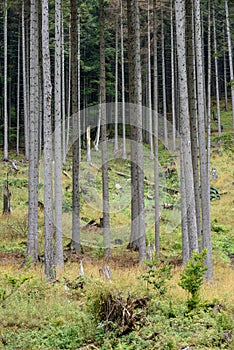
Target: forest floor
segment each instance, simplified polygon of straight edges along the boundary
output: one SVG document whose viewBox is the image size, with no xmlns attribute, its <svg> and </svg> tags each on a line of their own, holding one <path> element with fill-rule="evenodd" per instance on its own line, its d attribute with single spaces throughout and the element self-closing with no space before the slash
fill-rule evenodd
<svg viewBox="0 0 234 350">
<path fill-rule="evenodd" d="M 101 212 L 100 208 L 101 178 L 98 153 L 92 154 L 92 165 L 82 162 L 81 197 L 81 237 L 84 254 L 77 254 L 69 248 L 71 233 L 71 168 L 69 159 L 63 170 L 63 219 L 65 270 L 58 271 L 56 279 L 48 284 L 44 277 L 43 254 L 43 208 L 39 208 L 39 246 L 40 262 L 35 265 L 24 263 L 27 240 L 27 181 L 28 164 L 23 159 L 22 155 L 16 157 L 12 151 L 10 159 L 15 161 L 18 172 L 11 162 L 0 162 L 0 190 L 3 194 L 4 180 L 8 179 L 11 196 L 12 214 L 0 215 L 0 349 L 117 349 L 135 350 L 146 349 L 194 349 L 234 349 L 234 170 L 234 150 L 233 135 L 231 131 L 231 112 L 222 115 L 224 128 L 221 140 L 212 133 L 211 168 L 216 168 L 218 175 L 217 180 L 211 180 L 212 191 L 211 210 L 214 276 L 214 283 L 204 283 L 201 289 L 199 304 L 192 309 L 188 309 L 188 294 L 178 285 L 183 271 L 181 264 L 181 232 L 179 210 L 178 176 L 179 170 L 177 155 L 166 151 L 160 145 L 161 183 L 160 203 L 162 207 L 161 214 L 161 262 L 153 261 L 157 268 L 151 270 L 144 265 L 139 265 L 137 253 L 126 249 L 130 231 L 130 174 L 129 161 L 113 157 L 109 166 L 111 213 L 111 243 L 112 255 L 108 259 L 104 257 L 103 242 L 100 225 Z M 154 231 L 153 169 L 148 147 L 145 147 L 145 199 L 147 242 L 153 243 Z M 100 273 L 105 266 L 110 266 L 112 281 L 104 279 Z M 39 200 L 43 203 L 43 169 L 40 169 L 39 192 Z M 81 260 L 85 274 L 79 275 Z M 166 209 L 166 204 L 170 204 L 174 210 Z M 171 277 L 167 272 L 170 265 Z"/>
</svg>

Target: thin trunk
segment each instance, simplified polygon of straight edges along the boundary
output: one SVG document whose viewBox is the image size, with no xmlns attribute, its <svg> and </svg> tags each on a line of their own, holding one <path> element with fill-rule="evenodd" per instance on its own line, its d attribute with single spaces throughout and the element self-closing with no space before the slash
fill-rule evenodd
<svg viewBox="0 0 234 350">
<path fill-rule="evenodd" d="M 16 155 L 19 155 L 20 135 L 20 24 L 19 22 L 18 40 L 18 56 L 17 71 L 18 75 L 17 76 L 17 124 L 16 141 Z"/>
<path fill-rule="evenodd" d="M 231 88 L 232 106 L 232 111 L 233 127 L 234 129 L 234 73 L 233 69 L 232 52 L 231 34 L 230 30 L 229 11 L 228 4 L 228 0 L 223 0 L 225 1 L 226 19 L 226 24 L 227 34 L 228 44 L 229 60 L 230 76 Z"/>
<path fill-rule="evenodd" d="M 104 27 L 104 0 L 99 0 L 100 14 L 100 85 L 101 107 L 101 120 L 102 142 L 102 185 L 103 207 L 103 227 L 104 245 L 106 249 L 106 255 L 110 255 L 110 229 L 109 206 L 109 201 L 108 178 L 108 161 L 107 150 L 106 127 L 106 87 L 105 64 L 105 50 Z"/>
<path fill-rule="evenodd" d="M 225 104 L 225 108 L 224 106 L 226 113 L 228 110 L 228 100 L 227 83 L 227 71 L 226 56 L 226 52 L 224 49 L 223 54 L 223 72 L 224 88 Z M 223 41 L 225 44 L 225 28 L 223 28 Z"/>
<path fill-rule="evenodd" d="M 61 27 L 62 25 L 61 32 L 61 54 L 62 56 L 61 61 L 62 59 L 61 66 L 62 64 L 61 71 L 61 81 L 62 95 L 61 99 L 62 105 L 61 110 L 62 108 L 62 152 L 63 158 L 62 156 L 63 162 L 63 164 L 66 164 L 66 113 L 65 108 L 66 110 L 65 103 L 65 64 L 64 45 L 64 32 L 63 19 L 62 17 L 62 22 Z"/>
<path fill-rule="evenodd" d="M 172 78 L 171 76 L 172 82 L 172 86 L 171 90 L 172 98 L 172 148 L 174 152 L 176 149 L 176 119 L 175 92 L 175 72 L 174 53 L 174 35 L 173 16 L 173 0 L 171 0 L 171 72 Z"/>
<path fill-rule="evenodd" d="M 123 35 L 124 37 L 123 30 L 123 15 L 122 0 L 119 2 L 121 3 L 120 20 L 121 22 L 120 27 L 121 33 L 120 31 L 121 41 L 121 70 L 122 90 L 122 121 L 123 135 L 122 133 L 123 139 L 123 156 L 124 160 L 127 156 L 126 151 L 126 135 L 125 116 L 125 84 L 124 65 L 124 50 Z"/>
<path fill-rule="evenodd" d="M 7 77 L 8 59 L 7 54 L 8 40 L 7 36 L 8 36 L 7 32 L 8 18 L 8 4 L 7 0 L 5 0 L 4 13 L 4 160 L 8 160 L 8 116 L 7 103 L 8 99 L 7 88 Z"/>
<path fill-rule="evenodd" d="M 99 145 L 100 136 L 101 120 L 101 95 L 100 97 L 100 101 L 98 107 L 98 120 L 97 131 L 94 143 L 95 152 L 96 150 L 98 153 L 99 149 L 98 147 Z"/>
<path fill-rule="evenodd" d="M 216 28 L 216 22 L 214 4 L 213 7 L 213 26 L 214 40 L 215 62 L 215 72 L 216 90 L 216 101 L 217 109 L 218 127 L 218 134 L 220 138 L 222 136 L 221 127 L 221 119 L 220 106 L 220 102 L 219 85 L 219 81 L 218 62 L 218 56 L 217 47 Z"/>
<path fill-rule="evenodd" d="M 80 3 L 79 1 L 78 12 L 78 19 L 77 36 L 78 34 L 77 43 L 78 47 L 77 48 L 77 61 L 78 59 L 77 66 L 78 64 L 77 71 L 77 89 L 78 97 L 77 95 L 78 111 L 78 131 L 79 139 L 78 137 L 79 149 L 79 161 L 81 161 L 81 110 L 80 112 L 81 104 L 81 98 L 80 85 L 81 75 L 80 71 L 81 59 L 80 47 L 81 39 L 80 18 Z"/>
<path fill-rule="evenodd" d="M 72 118 L 71 113 L 71 76 L 72 78 L 71 71 L 71 62 L 72 58 L 71 53 L 72 48 L 71 47 L 71 23 L 69 23 L 69 55 L 68 74 L 67 93 L 67 128 L 66 133 L 67 131 L 66 138 L 66 154 L 67 154 L 69 150 L 70 132 L 70 122 Z"/>
<path fill-rule="evenodd" d="M 147 41 L 148 61 L 148 114 L 148 123 L 149 127 L 148 130 L 149 138 L 150 150 L 150 154 L 153 158 L 154 154 L 153 148 L 153 144 L 152 115 L 152 91 L 151 72 L 151 63 L 150 36 L 150 0 L 148 0 L 147 9 Z"/>
<path fill-rule="evenodd" d="M 28 87 L 27 89 L 26 68 L 26 59 L 25 38 L 25 29 L 24 8 L 24 1 L 22 1 L 22 64 L 23 84 L 23 93 L 24 113 L 24 145 L 25 149 L 24 152 L 25 156 L 25 160 L 29 160 L 29 142 L 28 113 L 28 100 L 27 93 Z"/>
<path fill-rule="evenodd" d="M 186 190 L 185 185 L 185 174 L 184 172 L 185 166 L 183 158 L 183 152 L 184 154 L 183 150 L 180 154 L 180 185 L 181 205 L 181 218 L 182 238 L 182 256 L 183 266 L 184 264 L 185 266 L 188 261 L 190 256 L 189 241 L 188 227 L 187 214 Z M 183 145 L 182 141 L 180 146 L 182 149 Z"/>
<path fill-rule="evenodd" d="M 115 43 L 115 131 L 114 148 L 114 152 L 117 153 L 118 151 L 118 110 L 118 55 L 118 46 L 119 42 L 118 33 L 118 15 L 116 15 L 115 32 L 116 30 Z"/>
<path fill-rule="evenodd" d="M 166 85 L 166 75 L 165 56 L 165 44 L 164 25 L 164 17 L 163 10 L 161 7 L 161 33 L 162 57 L 162 80 L 163 100 L 163 110 L 164 130 L 164 145 L 167 149 L 168 147 L 168 136 L 167 117 L 167 104 Z"/>
<path fill-rule="evenodd" d="M 154 27 L 153 38 L 154 60 L 154 98 L 153 102 L 154 104 L 154 160 L 154 176 L 155 186 L 154 190 L 155 198 L 155 246 L 158 258 L 160 255 L 160 214 L 159 191 L 159 162 L 158 155 L 159 157 L 158 150 L 158 75 L 157 52 L 157 13 L 156 0 L 154 0 L 153 5 L 153 10 L 154 22 L 153 29 Z"/>
</svg>

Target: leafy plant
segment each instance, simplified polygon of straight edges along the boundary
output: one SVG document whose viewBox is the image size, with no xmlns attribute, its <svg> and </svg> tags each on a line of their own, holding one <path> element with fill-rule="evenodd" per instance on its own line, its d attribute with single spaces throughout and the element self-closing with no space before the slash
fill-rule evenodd
<svg viewBox="0 0 234 350">
<path fill-rule="evenodd" d="M 183 272 L 180 277 L 180 282 L 177 284 L 180 286 L 189 293 L 190 297 L 189 295 L 187 302 L 189 312 L 190 311 L 194 309 L 199 305 L 200 301 L 200 290 L 203 283 L 203 280 L 204 274 L 207 270 L 207 266 L 206 268 L 203 264 L 203 262 L 206 256 L 206 249 L 205 249 L 200 253 L 195 251 L 192 256 L 192 257 L 188 262 Z"/>
<path fill-rule="evenodd" d="M 5 275 L 5 284 L 2 284 L 0 290 L 0 305 L 3 305 L 7 299 L 11 297 L 13 293 L 14 293 L 28 280 L 32 278 L 33 277 L 29 276 L 17 277 L 6 274 Z"/>
<path fill-rule="evenodd" d="M 167 263 L 165 263 L 161 264 L 156 255 L 149 261 L 145 260 L 144 262 L 148 268 L 146 272 L 139 277 L 139 279 L 142 279 L 147 282 L 147 285 L 152 285 L 155 291 L 157 292 L 158 296 L 164 296 L 167 292 L 167 284 L 168 280 L 170 280 L 172 276 L 171 272 L 172 266 L 171 266 Z"/>
</svg>

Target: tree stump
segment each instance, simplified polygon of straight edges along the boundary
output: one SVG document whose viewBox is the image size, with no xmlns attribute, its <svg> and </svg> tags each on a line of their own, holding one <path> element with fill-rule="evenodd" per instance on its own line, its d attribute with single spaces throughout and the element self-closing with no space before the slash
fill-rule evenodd
<svg viewBox="0 0 234 350">
<path fill-rule="evenodd" d="M 3 214 L 10 214 L 11 212 L 10 202 L 10 198 L 11 194 L 8 187 L 8 181 L 5 181 L 4 183 L 3 200 Z"/>
</svg>

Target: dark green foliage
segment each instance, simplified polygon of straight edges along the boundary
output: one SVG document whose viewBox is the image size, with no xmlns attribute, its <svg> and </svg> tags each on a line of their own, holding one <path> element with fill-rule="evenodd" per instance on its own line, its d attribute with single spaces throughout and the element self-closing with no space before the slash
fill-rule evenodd
<svg viewBox="0 0 234 350">
<path fill-rule="evenodd" d="M 161 297 L 165 295 L 166 294 L 168 289 L 167 284 L 168 280 L 170 280 L 172 276 L 171 272 L 172 266 L 167 263 L 160 263 L 157 258 L 156 253 L 152 260 L 148 261 L 144 261 L 147 267 L 147 271 L 138 278 L 145 280 L 148 286 L 149 285 L 153 286 L 154 290 L 159 297 Z"/>
<path fill-rule="evenodd" d="M 188 262 L 182 274 L 181 275 L 179 285 L 180 286 L 189 293 L 189 296 L 187 302 L 189 312 L 190 311 L 197 307 L 199 305 L 200 301 L 200 295 L 199 295 L 201 287 L 203 283 L 204 274 L 207 270 L 207 266 L 206 268 L 203 264 L 203 262 L 206 256 L 206 250 L 205 249 L 200 253 L 198 252 L 194 252 L 191 259 Z"/>
</svg>

